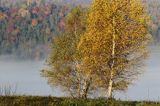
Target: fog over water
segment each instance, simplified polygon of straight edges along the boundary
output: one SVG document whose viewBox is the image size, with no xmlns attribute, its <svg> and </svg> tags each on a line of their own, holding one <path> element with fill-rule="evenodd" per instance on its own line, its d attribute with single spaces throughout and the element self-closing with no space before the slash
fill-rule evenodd
<svg viewBox="0 0 160 106">
<path fill-rule="evenodd" d="M 150 49 L 150 57 L 146 60 L 146 64 L 144 73 L 143 74 L 139 76 L 138 80 L 132 85 L 130 86 L 128 91 L 125 93 L 121 93 L 115 96 L 118 98 L 130 100 L 149 100 L 160 101 L 160 45 L 156 45 L 158 46 L 152 46 Z"/>
<path fill-rule="evenodd" d="M 16 87 L 16 94 L 21 95 L 25 94 L 26 95 L 44 95 L 42 96 L 52 95 L 61 96 L 63 93 L 56 90 L 53 91 L 49 85 L 47 84 L 47 80 L 44 78 L 40 76 L 40 71 L 44 66 L 45 68 L 45 61 L 38 61 L 24 60 L 20 60 L 13 58 L 10 56 L 0 56 L 0 86 L 8 86 L 8 85 L 13 87 L 12 89 L 14 90 Z"/>
<path fill-rule="evenodd" d="M 21 95 L 25 94 L 26 95 L 38 95 L 45 96 L 49 95 L 58 96 L 64 96 L 64 93 L 60 90 L 59 89 L 53 90 L 47 83 L 47 79 L 44 78 L 40 76 L 40 70 L 44 67 L 46 66 L 45 61 L 46 60 L 41 61 L 21 60 L 16 59 L 10 56 L 0 56 L 0 86 L 9 85 L 13 86 L 13 89 L 16 85 L 17 87 L 17 94 Z M 116 95 L 115 97 L 123 99 L 136 100 L 160 100 L 160 52 L 160 46 L 153 46 L 155 47 L 151 47 L 151 51 L 150 58 L 147 59 L 146 63 L 146 67 L 145 71 L 134 84 L 129 87 L 129 90 L 125 93 L 121 93 Z"/>
</svg>

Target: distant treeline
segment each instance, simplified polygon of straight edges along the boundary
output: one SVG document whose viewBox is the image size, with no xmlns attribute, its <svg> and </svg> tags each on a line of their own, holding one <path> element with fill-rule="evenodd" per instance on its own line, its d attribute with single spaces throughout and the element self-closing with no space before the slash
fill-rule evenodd
<svg viewBox="0 0 160 106">
<path fill-rule="evenodd" d="M 1 5 L 0 10 L 0 54 L 16 54 L 17 56 L 24 57 L 38 58 L 43 57 L 47 52 L 45 51 L 48 51 L 48 47 L 53 38 L 59 31 L 63 31 L 64 29 L 64 19 L 69 10 L 70 7 L 68 6 L 61 5 L 57 5 L 52 2 L 45 3 L 39 4 L 37 2 L 33 2 L 31 3 L 23 3 L 20 5 L 8 7 L 4 6 Z"/>
<path fill-rule="evenodd" d="M 150 23 L 150 28 L 151 26 L 150 31 L 153 37 L 155 43 L 159 42 L 160 40 L 160 11 L 159 13 L 160 9 L 160 1 L 156 0 L 153 0 L 149 1 L 145 4 L 147 4 L 147 8 L 152 20 Z"/>
</svg>

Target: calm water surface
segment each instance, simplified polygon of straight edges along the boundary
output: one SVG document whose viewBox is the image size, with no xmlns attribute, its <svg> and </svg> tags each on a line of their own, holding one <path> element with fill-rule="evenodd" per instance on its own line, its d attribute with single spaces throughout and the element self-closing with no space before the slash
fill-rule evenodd
<svg viewBox="0 0 160 106">
<path fill-rule="evenodd" d="M 59 89 L 53 90 L 47 83 L 46 79 L 40 76 L 40 71 L 44 66 L 45 68 L 45 61 L 33 61 L 25 60 L 27 61 L 18 60 L 9 56 L 0 56 L 0 86 L 9 85 L 14 86 L 12 87 L 17 86 L 17 94 L 21 95 L 25 94 L 26 95 L 41 95 L 45 96 L 50 95 L 58 96 L 62 96 L 65 94 Z M 140 76 L 140 78 L 134 83 L 135 84 L 130 86 L 128 91 L 125 93 L 120 93 L 115 95 L 117 98 L 133 100 L 158 100 L 160 101 L 160 55 L 160 47 L 156 46 L 151 48 L 151 53 L 150 58 L 147 60 L 146 65 L 147 63 L 146 68 L 144 74 Z"/>
<path fill-rule="evenodd" d="M 40 75 L 40 70 L 44 68 L 45 66 L 45 61 L 37 61 L 25 60 L 27 61 L 18 60 L 9 56 L 0 56 L 0 86 L 7 86 L 9 85 L 13 87 L 12 90 L 17 89 L 16 91 L 17 94 L 21 95 L 25 94 L 26 95 L 46 95 L 44 96 L 51 95 L 62 96 L 63 94 L 63 93 L 56 89 L 57 90 L 52 90 L 50 86 L 47 84 L 47 80 Z"/>
</svg>

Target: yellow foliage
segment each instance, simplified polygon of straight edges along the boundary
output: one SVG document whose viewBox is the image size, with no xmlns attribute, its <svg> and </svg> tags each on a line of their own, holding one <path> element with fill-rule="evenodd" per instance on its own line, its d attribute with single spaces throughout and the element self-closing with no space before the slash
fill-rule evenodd
<svg viewBox="0 0 160 106">
<path fill-rule="evenodd" d="M 26 9 L 23 8 L 19 9 L 18 13 L 23 17 L 26 17 L 29 13 L 30 12 Z"/>
<path fill-rule="evenodd" d="M 101 75 L 96 78 L 100 78 L 102 82 L 99 83 L 103 84 L 108 90 L 107 85 L 108 87 L 111 79 L 114 85 L 122 85 L 117 82 L 126 82 L 124 87 L 127 88 L 129 83 L 136 77 L 140 70 L 139 67 L 147 55 L 147 45 L 150 38 L 148 31 L 148 27 L 147 22 L 149 19 L 147 15 L 143 6 L 139 0 L 93 0 L 90 10 L 87 22 L 88 26 L 87 25 L 87 30 L 82 36 L 78 46 L 79 52 L 81 50 L 82 60 L 86 67 L 91 69 L 93 74 L 94 73 Z M 136 68 L 131 68 L 136 65 Z M 117 88 L 123 88 L 121 87 L 116 87 Z M 98 85 L 101 86 L 103 85 Z"/>
<path fill-rule="evenodd" d="M 66 32 L 59 36 L 55 37 L 51 55 L 49 59 L 49 64 L 50 68 L 45 76 L 48 77 L 49 81 L 52 85 L 61 86 L 66 90 L 79 97 L 86 97 L 89 91 L 95 90 L 95 88 L 108 90 L 110 92 L 109 96 L 114 90 L 121 90 L 123 91 L 127 89 L 129 85 L 137 76 L 141 71 L 143 64 L 143 60 L 147 57 L 148 53 L 147 46 L 150 39 L 148 32 L 148 27 L 147 23 L 149 18 L 145 12 L 143 6 L 139 0 L 93 0 L 92 4 L 89 11 L 89 14 L 85 15 L 83 13 L 79 7 L 72 10 L 68 16 L 66 20 Z M 36 21 L 32 23 L 35 27 Z M 84 21 L 87 15 L 87 21 L 88 22 Z"/>
</svg>

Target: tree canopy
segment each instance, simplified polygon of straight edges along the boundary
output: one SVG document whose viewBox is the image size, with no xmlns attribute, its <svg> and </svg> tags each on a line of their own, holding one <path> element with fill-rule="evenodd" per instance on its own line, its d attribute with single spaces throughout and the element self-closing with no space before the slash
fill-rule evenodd
<svg viewBox="0 0 160 106">
<path fill-rule="evenodd" d="M 148 30 L 148 24 L 149 18 L 142 4 L 139 0 L 124 0 L 126 1 L 118 0 L 93 0 L 88 12 L 84 12 L 85 9 L 78 7 L 74 8 L 67 16 L 65 23 L 65 33 L 62 33 L 54 38 L 54 41 L 51 54 L 48 60 L 49 65 L 48 69 L 44 69 L 42 75 L 48 78 L 50 84 L 54 86 L 61 86 L 64 90 L 70 92 L 71 96 L 82 98 L 86 98 L 92 91 L 99 92 L 104 92 L 107 97 L 111 98 L 114 91 L 123 91 L 127 90 L 129 85 L 137 78 L 140 73 L 142 73 L 144 61 L 148 55 L 148 45 L 151 37 Z"/>
<path fill-rule="evenodd" d="M 112 92 L 116 90 L 126 90 L 128 87 L 141 71 L 142 67 L 144 60 L 148 53 L 147 46 L 150 39 L 148 29 L 148 25 L 147 23 L 149 19 L 143 6 L 141 2 L 137 0 L 124 0 L 126 1 L 118 0 L 94 0 L 91 6 L 88 19 L 87 20 L 87 29 L 83 36 L 82 36 L 80 41 L 78 47 L 81 52 L 83 64 L 93 72 L 91 73 L 95 73 L 99 79 L 97 84 L 101 87 L 106 89 L 107 96 L 110 97 L 112 96 Z"/>
<path fill-rule="evenodd" d="M 71 96 L 75 97 L 84 98 L 87 96 L 86 92 L 88 92 L 88 89 L 90 85 L 89 79 L 88 79 L 84 70 L 83 70 L 79 67 L 81 63 L 81 57 L 78 50 L 77 51 L 77 46 L 80 39 L 81 34 L 83 34 L 85 30 L 86 22 L 85 23 L 86 13 L 86 9 L 85 9 L 81 7 L 74 7 L 68 15 L 67 15 L 65 23 L 65 33 L 61 33 L 54 38 L 51 54 L 48 60 L 49 66 L 49 68 L 43 70 L 42 75 L 48 78 L 50 84 L 54 86 L 61 86 L 65 91 L 69 92 Z"/>
</svg>

